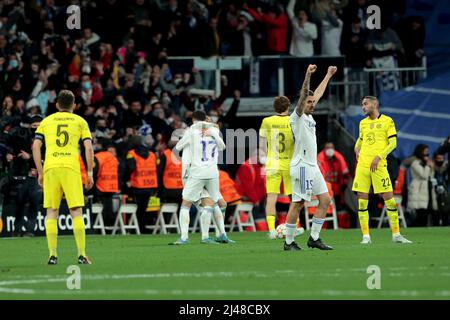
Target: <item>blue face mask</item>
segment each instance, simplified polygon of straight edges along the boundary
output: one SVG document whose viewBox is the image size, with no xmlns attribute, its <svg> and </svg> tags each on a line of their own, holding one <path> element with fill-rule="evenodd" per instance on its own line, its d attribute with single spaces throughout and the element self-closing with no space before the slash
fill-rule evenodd
<svg viewBox="0 0 450 320">
<path fill-rule="evenodd" d="M 82 83 L 82 87 L 87 90 L 90 90 L 92 87 L 91 83 L 87 81 Z"/>
<path fill-rule="evenodd" d="M 18 61 L 16 60 L 10 60 L 9 62 L 9 66 L 12 68 L 17 68 L 18 66 Z"/>
</svg>

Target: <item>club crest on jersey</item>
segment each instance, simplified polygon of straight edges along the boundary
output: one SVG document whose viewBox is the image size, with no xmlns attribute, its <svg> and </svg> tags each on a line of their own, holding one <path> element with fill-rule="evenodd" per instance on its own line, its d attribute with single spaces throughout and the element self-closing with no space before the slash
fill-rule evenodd
<svg viewBox="0 0 450 320">
<path fill-rule="evenodd" d="M 370 129 L 373 129 L 374 128 L 374 124 L 370 124 Z"/>
<path fill-rule="evenodd" d="M 311 128 L 315 128 L 316 124 L 314 122 L 308 121 L 307 120 L 308 127 Z"/>
<path fill-rule="evenodd" d="M 368 135 L 367 133 L 366 140 L 369 145 L 373 145 L 375 142 L 375 137 L 374 133 L 369 133 Z"/>
</svg>

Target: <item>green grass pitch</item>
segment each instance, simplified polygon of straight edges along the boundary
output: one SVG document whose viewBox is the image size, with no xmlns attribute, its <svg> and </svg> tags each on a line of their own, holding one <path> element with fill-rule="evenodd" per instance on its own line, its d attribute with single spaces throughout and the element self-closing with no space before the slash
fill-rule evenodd
<svg viewBox="0 0 450 320">
<path fill-rule="evenodd" d="M 186 246 L 172 246 L 166 245 L 177 238 L 175 234 L 163 236 L 107 236 L 87 235 L 88 254 L 95 264 L 81 267 L 81 290 L 71 290 L 67 289 L 67 268 L 76 262 L 75 240 L 70 236 L 59 236 L 59 260 L 56 266 L 46 266 L 47 250 L 45 237 L 31 238 L 0 239 L 1 256 L 0 263 L 0 299 L 239 299 L 450 299 L 450 228 L 407 228 L 402 232 L 414 244 L 404 245 L 392 243 L 389 229 L 371 230 L 373 244 L 369 246 L 360 245 L 360 230 L 323 230 L 322 237 L 326 243 L 334 246 L 335 251 L 321 251 L 306 248 L 307 232 L 296 240 L 305 250 L 298 252 L 282 252 L 283 240 L 268 240 L 265 233 L 233 233 L 229 236 L 238 242 L 234 245 L 200 245 L 198 234 L 191 236 L 191 244 Z M 372 274 L 367 273 L 367 268 L 372 265 L 379 265 L 381 273 L 381 289 L 367 289 L 367 280 Z"/>
</svg>

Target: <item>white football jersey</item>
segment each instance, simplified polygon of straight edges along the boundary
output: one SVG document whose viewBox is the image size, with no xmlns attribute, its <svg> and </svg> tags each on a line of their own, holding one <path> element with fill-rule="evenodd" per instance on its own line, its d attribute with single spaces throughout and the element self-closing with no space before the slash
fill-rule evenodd
<svg viewBox="0 0 450 320">
<path fill-rule="evenodd" d="M 304 114 L 300 117 L 295 110 L 294 110 L 290 116 L 290 123 L 294 138 L 294 145 L 295 143 L 294 153 L 291 162 L 291 166 L 298 166 L 302 162 L 311 165 L 317 165 L 317 148 L 316 127 L 316 123 L 312 116 Z"/>
<path fill-rule="evenodd" d="M 217 164 L 218 166 L 218 161 L 219 151 L 222 151 L 226 147 L 221 137 L 218 129 L 214 127 L 209 128 L 207 134 L 204 134 L 202 130 L 204 130 L 203 121 L 190 127 L 186 132 L 181 140 L 176 145 L 177 150 L 183 150 L 183 158 L 186 157 L 183 166 L 189 167 L 186 162 L 190 160 L 189 176 L 198 179 L 209 179 L 218 178 L 219 174 Z M 184 153 L 189 153 L 189 156 L 184 156 Z M 209 123 L 207 127 L 211 127 Z"/>
</svg>

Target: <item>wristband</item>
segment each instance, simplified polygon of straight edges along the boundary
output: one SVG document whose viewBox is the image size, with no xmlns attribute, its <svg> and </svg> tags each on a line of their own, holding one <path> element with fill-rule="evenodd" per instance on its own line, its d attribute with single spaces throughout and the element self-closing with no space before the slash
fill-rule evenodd
<svg viewBox="0 0 450 320">
<path fill-rule="evenodd" d="M 93 171 L 89 171 L 88 174 L 89 177 L 93 177 Z"/>
</svg>

